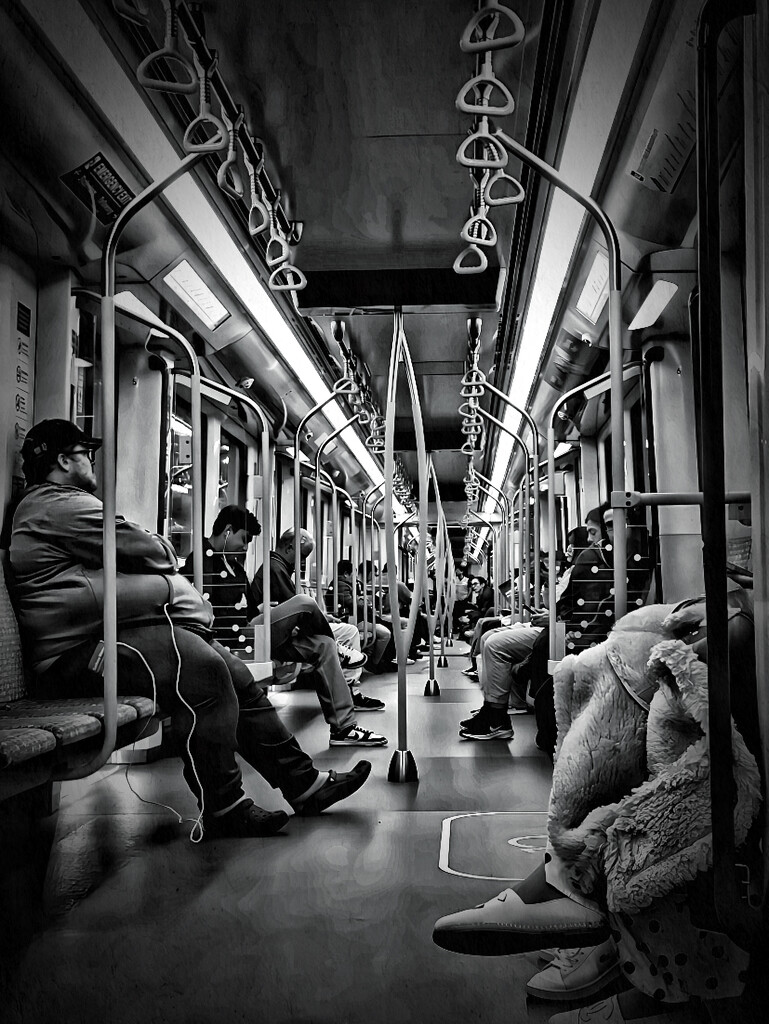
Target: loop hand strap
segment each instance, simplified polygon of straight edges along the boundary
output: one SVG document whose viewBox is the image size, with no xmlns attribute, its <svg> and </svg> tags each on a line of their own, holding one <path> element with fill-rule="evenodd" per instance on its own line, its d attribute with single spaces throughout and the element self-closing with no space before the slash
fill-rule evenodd
<svg viewBox="0 0 769 1024">
<path fill-rule="evenodd" d="M 474 368 L 465 373 L 461 380 L 461 384 L 464 386 L 474 384 L 485 384 L 486 380 L 485 374 L 481 370 Z"/>
<path fill-rule="evenodd" d="M 456 156 L 457 162 L 464 166 L 496 169 L 500 169 L 506 166 L 508 161 L 508 154 L 504 146 L 493 137 L 489 131 L 487 117 L 483 116 L 480 122 L 479 128 L 468 136 L 459 146 Z M 471 155 L 477 152 L 480 145 L 481 157 Z"/>
<path fill-rule="evenodd" d="M 176 0 L 163 0 L 166 20 L 165 36 L 163 47 L 145 57 L 138 66 L 136 74 L 138 83 L 147 89 L 176 94 L 191 94 L 197 91 L 198 81 L 194 68 L 190 63 L 178 50 L 178 26 L 176 6 Z M 159 77 L 163 71 L 171 78 Z M 161 66 L 160 61 L 165 62 L 165 66 Z"/>
<path fill-rule="evenodd" d="M 488 260 L 484 252 L 475 245 L 470 244 L 458 255 L 453 264 L 453 268 L 456 273 L 462 275 L 467 275 L 481 273 L 485 271 L 488 267 Z M 478 259 L 476 263 L 472 263 L 466 262 L 474 258 Z"/>
<path fill-rule="evenodd" d="M 250 206 L 248 224 L 249 233 L 254 237 L 266 229 L 270 223 L 270 213 L 263 201 L 258 183 L 258 177 L 264 164 L 263 146 L 259 141 L 258 146 L 260 155 L 258 164 L 255 168 L 244 149 L 244 161 L 250 181 Z M 256 148 L 257 141 L 252 139 Z"/>
<path fill-rule="evenodd" d="M 269 277 L 268 284 L 271 290 L 278 292 L 293 291 L 300 290 L 306 287 L 307 281 L 305 276 L 302 271 L 291 264 L 286 263 L 273 270 Z"/>
<path fill-rule="evenodd" d="M 483 192 L 483 198 L 486 204 L 490 207 L 500 206 L 520 203 L 525 197 L 524 189 L 517 180 L 500 169 L 495 172 L 489 179 Z M 503 188 L 502 182 L 513 188 L 513 193 L 504 193 L 494 196 L 493 191 L 495 184 Z"/>
<path fill-rule="evenodd" d="M 244 195 L 244 188 L 237 162 L 237 153 L 236 144 L 237 134 L 244 121 L 244 109 L 239 105 L 237 116 L 234 123 L 230 122 L 225 111 L 222 116 L 228 132 L 228 150 L 226 159 L 220 166 L 217 172 L 217 182 L 220 188 L 231 198 L 238 200 L 242 199 Z"/>
<path fill-rule="evenodd" d="M 461 446 L 461 453 L 468 455 L 472 455 L 476 454 L 480 450 L 475 447 L 474 441 L 469 440 Z"/>
<path fill-rule="evenodd" d="M 491 53 L 487 53 L 481 73 L 471 79 L 463 85 L 458 94 L 455 103 L 457 109 L 463 112 L 471 114 L 483 114 L 499 116 L 506 116 L 512 113 L 515 108 L 514 98 L 505 83 L 495 76 L 491 61 Z M 490 99 L 494 89 L 500 90 L 501 98 L 497 104 L 491 104 Z M 471 100 L 471 94 L 476 98 Z"/>
<path fill-rule="evenodd" d="M 272 234 L 267 245 L 265 257 L 268 267 L 277 267 L 286 261 L 290 258 L 290 248 L 285 238 L 278 233 Z"/>
<path fill-rule="evenodd" d="M 210 63 L 204 69 L 195 53 L 193 57 L 199 78 L 200 95 L 199 114 L 187 127 L 183 140 L 183 147 L 187 153 L 213 153 L 226 149 L 228 144 L 228 132 L 223 122 L 211 112 L 211 104 L 210 75 L 218 61 L 216 53 L 212 50 Z M 193 141 L 196 134 L 200 136 L 201 132 L 209 136 L 197 142 Z"/>
<path fill-rule="evenodd" d="M 475 13 L 466 26 L 460 41 L 460 47 L 463 52 L 473 53 L 506 48 L 517 45 L 524 39 L 525 29 L 521 20 L 515 12 L 499 3 L 498 0 L 488 0 L 484 8 Z M 506 33 L 497 37 L 496 32 L 501 22 Z"/>
<path fill-rule="evenodd" d="M 469 243 L 475 243 L 476 245 L 494 247 L 497 242 L 497 232 L 492 222 L 483 213 L 479 213 L 472 216 L 465 224 L 461 232 L 461 239 Z"/>
</svg>

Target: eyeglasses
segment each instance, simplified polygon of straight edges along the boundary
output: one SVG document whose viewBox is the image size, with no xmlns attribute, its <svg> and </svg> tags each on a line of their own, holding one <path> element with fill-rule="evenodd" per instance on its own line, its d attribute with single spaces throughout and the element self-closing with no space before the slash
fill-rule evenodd
<svg viewBox="0 0 769 1024">
<path fill-rule="evenodd" d="M 88 458 L 89 462 L 93 465 L 96 457 L 96 449 L 83 449 L 69 450 L 62 453 L 69 456 L 84 455 Z"/>
</svg>

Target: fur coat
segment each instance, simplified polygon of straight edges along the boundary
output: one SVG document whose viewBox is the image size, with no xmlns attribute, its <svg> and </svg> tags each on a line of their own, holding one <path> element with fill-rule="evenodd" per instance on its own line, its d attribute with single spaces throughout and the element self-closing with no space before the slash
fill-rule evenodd
<svg viewBox="0 0 769 1024">
<path fill-rule="evenodd" d="M 711 863 L 709 771 L 707 744 L 707 668 L 678 636 L 691 630 L 691 611 L 674 612 L 673 606 L 658 605 L 641 608 L 622 618 L 604 643 L 563 661 L 554 675 L 556 715 L 559 733 L 547 830 L 552 848 L 565 863 L 574 886 L 587 895 L 605 894 L 609 910 L 632 912 L 673 891 Z M 738 798 L 735 810 L 735 840 L 741 844 L 760 804 L 760 783 L 756 762 L 734 728 L 733 747 Z"/>
</svg>

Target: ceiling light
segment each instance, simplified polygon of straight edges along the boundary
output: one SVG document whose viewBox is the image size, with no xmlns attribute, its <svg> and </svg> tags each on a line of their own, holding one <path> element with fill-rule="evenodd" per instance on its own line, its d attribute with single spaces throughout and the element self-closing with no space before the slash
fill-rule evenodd
<svg viewBox="0 0 769 1024">
<path fill-rule="evenodd" d="M 663 280 L 659 280 L 655 283 L 630 324 L 627 330 L 632 331 L 650 327 L 655 324 L 679 287 L 676 284 Z"/>
<path fill-rule="evenodd" d="M 164 283 L 182 300 L 199 320 L 210 330 L 215 330 L 230 316 L 229 312 L 186 259 L 184 259 L 163 278 Z"/>
</svg>

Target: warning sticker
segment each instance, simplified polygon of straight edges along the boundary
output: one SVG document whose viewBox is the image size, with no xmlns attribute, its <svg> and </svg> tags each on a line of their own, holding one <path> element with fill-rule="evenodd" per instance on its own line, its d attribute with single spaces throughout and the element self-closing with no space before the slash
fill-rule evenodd
<svg viewBox="0 0 769 1024">
<path fill-rule="evenodd" d="M 113 223 L 122 209 L 134 198 L 134 193 L 127 187 L 118 174 L 101 153 L 97 153 L 85 163 L 61 176 L 61 180 L 84 205 L 95 214 L 100 223 L 108 225 Z"/>
</svg>

